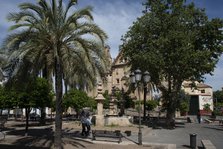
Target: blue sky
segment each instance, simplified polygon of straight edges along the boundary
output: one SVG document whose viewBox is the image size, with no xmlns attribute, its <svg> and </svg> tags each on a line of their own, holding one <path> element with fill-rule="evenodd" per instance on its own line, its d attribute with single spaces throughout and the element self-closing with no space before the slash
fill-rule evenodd
<svg viewBox="0 0 223 149">
<path fill-rule="evenodd" d="M 114 59 L 118 54 L 121 36 L 125 34 L 128 30 L 128 29 L 136 19 L 136 18 L 141 16 L 143 8 L 142 4 L 146 0 L 79 0 L 78 5 L 79 9 L 89 5 L 93 6 L 93 11 L 94 21 L 108 34 L 109 38 L 106 43 L 111 47 L 111 54 Z M 12 24 L 6 20 L 7 13 L 18 11 L 17 7 L 19 3 L 24 2 L 29 2 L 36 3 L 38 0 L 1 0 L 0 3 L 1 7 L 0 12 L 0 42 L 5 38 L 8 33 L 8 27 Z M 211 18 L 220 17 L 218 18 L 223 18 L 223 0 L 189 0 L 194 1 L 197 7 L 205 8 L 207 15 Z M 214 71 L 213 76 L 207 75 L 205 82 L 206 83 L 213 87 L 214 90 L 220 90 L 223 86 L 223 56 L 222 56 Z"/>
</svg>

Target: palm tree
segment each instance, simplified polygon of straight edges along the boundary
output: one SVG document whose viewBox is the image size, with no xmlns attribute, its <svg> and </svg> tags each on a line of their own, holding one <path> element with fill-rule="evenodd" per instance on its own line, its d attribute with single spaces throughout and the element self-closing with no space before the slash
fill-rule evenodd
<svg viewBox="0 0 223 149">
<path fill-rule="evenodd" d="M 5 67 L 8 57 L 9 56 L 0 49 L 0 81 L 4 80 L 3 68 Z"/>
<path fill-rule="evenodd" d="M 13 13 L 9 14 L 8 19 L 15 22 L 15 25 L 11 26 L 11 29 L 18 31 L 9 35 L 4 42 L 3 47 L 12 52 L 11 58 L 16 57 L 20 59 L 21 61 L 17 68 L 18 70 L 14 80 L 20 80 L 27 75 L 35 75 L 46 66 L 48 72 L 55 75 L 56 106 L 55 131 L 55 148 L 62 148 L 62 139 L 61 141 L 62 129 L 62 110 L 61 106 L 62 100 L 62 81 L 63 77 L 67 80 L 74 80 L 81 72 L 83 77 L 87 77 L 89 81 L 84 83 L 94 82 L 96 74 L 97 75 L 103 74 L 103 70 L 105 70 L 105 62 L 103 48 L 105 39 L 107 38 L 106 34 L 93 22 L 93 18 L 91 14 L 92 8 L 88 7 L 74 12 L 69 10 L 77 3 L 77 0 L 70 0 L 67 5 L 63 4 L 62 0 L 53 0 L 49 3 L 44 0 L 40 0 L 36 5 L 31 3 L 23 3 L 19 5 L 21 11 L 17 13 Z"/>
<path fill-rule="evenodd" d="M 5 73 L 6 70 L 5 69 L 8 64 L 8 60 L 9 54 L 4 51 L 1 49 L 0 50 L 0 81 L 3 81 L 4 80 L 6 76 L 5 77 L 6 73 L 5 75 L 6 71 Z"/>
</svg>

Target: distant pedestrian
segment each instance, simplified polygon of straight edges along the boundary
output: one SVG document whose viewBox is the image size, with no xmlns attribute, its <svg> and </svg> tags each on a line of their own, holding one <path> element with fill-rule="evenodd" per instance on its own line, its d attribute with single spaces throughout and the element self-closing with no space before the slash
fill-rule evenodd
<svg viewBox="0 0 223 149">
<path fill-rule="evenodd" d="M 86 133 L 87 137 L 90 133 L 91 127 L 92 122 L 91 124 L 90 113 L 88 111 L 86 114 L 86 125 L 87 129 Z"/>
<path fill-rule="evenodd" d="M 198 110 L 197 115 L 198 124 L 199 123 L 201 123 L 201 117 L 200 110 Z"/>
<path fill-rule="evenodd" d="M 81 134 L 82 136 L 86 136 L 87 133 L 86 128 L 86 113 L 83 109 L 80 114 L 80 119 L 82 127 L 82 131 Z"/>
</svg>

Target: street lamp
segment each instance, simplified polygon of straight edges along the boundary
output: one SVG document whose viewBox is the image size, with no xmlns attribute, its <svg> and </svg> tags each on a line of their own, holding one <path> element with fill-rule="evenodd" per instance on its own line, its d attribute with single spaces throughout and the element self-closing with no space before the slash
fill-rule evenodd
<svg viewBox="0 0 223 149">
<path fill-rule="evenodd" d="M 145 71 L 143 75 L 143 79 L 144 89 L 144 101 L 143 99 L 144 108 L 143 119 L 145 123 L 146 117 L 146 102 L 147 88 L 147 84 L 150 80 L 150 75 L 148 71 Z"/>
<path fill-rule="evenodd" d="M 141 109 L 140 94 L 140 84 L 139 86 L 142 76 L 142 74 L 140 70 L 138 69 L 134 71 L 136 72 L 134 73 L 133 71 L 130 75 L 130 80 L 132 84 L 136 84 L 137 88 L 138 88 L 139 104 L 139 125 L 138 140 L 138 144 L 141 145 L 142 145 L 142 138 L 141 123 Z M 150 81 L 149 73 L 146 71 L 144 74 L 143 79 L 143 83 L 148 83 L 149 79 Z M 145 109 L 145 100 L 144 102 L 144 111 Z"/>
</svg>

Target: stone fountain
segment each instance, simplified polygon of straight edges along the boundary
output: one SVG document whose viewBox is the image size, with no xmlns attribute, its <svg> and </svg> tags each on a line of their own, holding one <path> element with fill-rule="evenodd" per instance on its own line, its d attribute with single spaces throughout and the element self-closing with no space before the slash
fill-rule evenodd
<svg viewBox="0 0 223 149">
<path fill-rule="evenodd" d="M 112 87 L 112 93 L 110 97 L 109 110 L 109 115 L 108 113 L 105 117 L 105 125 L 112 125 L 125 126 L 129 126 L 132 124 L 129 121 L 128 117 L 124 116 L 120 116 L 118 115 L 117 100 L 115 94 L 115 87 Z"/>
<path fill-rule="evenodd" d="M 96 119 L 95 124 L 97 126 L 104 126 L 104 123 L 105 119 L 104 121 L 103 108 L 103 103 L 105 99 L 102 94 L 102 84 L 100 81 L 98 84 L 98 90 L 97 88 L 98 92 L 97 97 L 95 99 L 97 102 L 97 114 L 95 116 L 95 121 Z"/>
<path fill-rule="evenodd" d="M 112 94 L 110 98 L 109 109 L 109 113 L 105 115 L 103 115 L 103 103 L 105 99 L 102 94 L 102 84 L 100 81 L 98 84 L 98 93 L 96 98 L 95 99 L 97 102 L 97 114 L 95 116 L 95 125 L 98 126 L 112 125 L 123 126 L 128 126 L 132 125 L 129 120 L 128 117 L 124 116 L 118 116 L 117 101 L 117 100 L 114 94 L 114 86 L 113 89 Z"/>
</svg>

